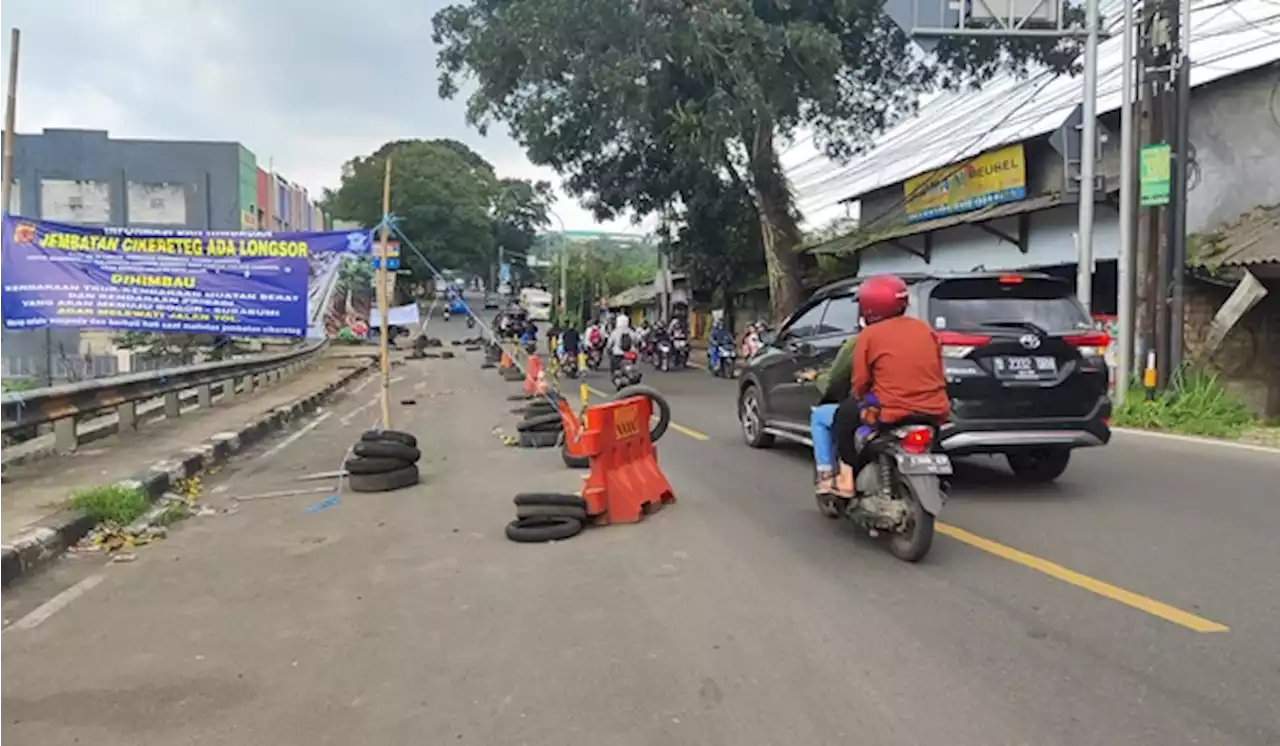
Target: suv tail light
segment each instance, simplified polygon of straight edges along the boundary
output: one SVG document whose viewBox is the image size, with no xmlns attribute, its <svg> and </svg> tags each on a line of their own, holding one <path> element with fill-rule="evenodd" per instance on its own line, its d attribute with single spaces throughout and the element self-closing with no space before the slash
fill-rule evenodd
<svg viewBox="0 0 1280 746">
<path fill-rule="evenodd" d="M 1110 342 L 1110 336 L 1104 332 L 1090 332 L 1076 335 L 1069 335 L 1064 337 L 1064 341 L 1076 348 L 1082 356 L 1103 357 Z"/>
<path fill-rule="evenodd" d="M 931 448 L 933 440 L 933 432 L 931 428 L 925 427 L 918 427 L 907 430 L 901 441 L 903 450 L 911 454 L 925 454 L 929 452 Z"/>
<path fill-rule="evenodd" d="M 968 334 L 950 331 L 942 331 L 937 334 L 938 340 L 942 347 L 942 356 L 946 358 L 957 359 L 966 357 L 975 348 L 987 344 L 990 340 L 991 336 Z"/>
</svg>

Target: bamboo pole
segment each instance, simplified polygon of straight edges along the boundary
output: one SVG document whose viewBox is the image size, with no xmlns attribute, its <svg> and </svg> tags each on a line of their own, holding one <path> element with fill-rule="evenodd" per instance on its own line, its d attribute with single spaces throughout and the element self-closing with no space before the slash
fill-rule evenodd
<svg viewBox="0 0 1280 746">
<path fill-rule="evenodd" d="M 20 38 L 20 29 L 14 28 L 11 32 L 11 51 L 9 63 L 4 132 L 3 184 L 1 188 L 0 205 L 5 215 L 9 214 L 11 205 L 11 195 L 14 177 L 14 163 L 16 112 L 16 90 L 17 86 Z"/>
<path fill-rule="evenodd" d="M 390 400 L 389 388 L 390 378 L 388 330 L 389 299 L 387 289 L 388 281 L 388 238 L 389 228 L 385 219 L 390 213 L 390 192 L 391 160 L 389 155 L 385 162 L 383 193 L 383 211 L 384 219 L 380 232 L 379 265 L 377 275 L 377 299 L 380 317 L 381 404 L 382 426 L 385 431 L 391 429 Z"/>
</svg>

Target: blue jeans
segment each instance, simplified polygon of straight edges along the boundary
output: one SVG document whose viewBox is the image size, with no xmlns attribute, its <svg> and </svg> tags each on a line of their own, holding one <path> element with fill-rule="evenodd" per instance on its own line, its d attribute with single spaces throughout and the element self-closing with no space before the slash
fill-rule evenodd
<svg viewBox="0 0 1280 746">
<path fill-rule="evenodd" d="M 822 404 L 811 408 L 810 425 L 815 464 L 818 470 L 829 470 L 834 471 L 836 467 L 835 444 L 833 432 L 834 420 L 838 404 Z"/>
</svg>

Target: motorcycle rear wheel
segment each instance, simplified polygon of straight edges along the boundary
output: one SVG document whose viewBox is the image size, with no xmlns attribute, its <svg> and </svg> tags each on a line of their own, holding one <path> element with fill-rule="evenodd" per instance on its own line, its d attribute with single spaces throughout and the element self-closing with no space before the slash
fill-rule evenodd
<svg viewBox="0 0 1280 746">
<path fill-rule="evenodd" d="M 900 560 L 913 563 L 922 560 L 930 551 L 935 531 L 935 518 L 925 510 L 903 479 L 898 485 L 896 490 L 899 497 L 907 506 L 910 514 L 908 527 L 905 531 L 892 533 L 888 540 L 890 552 Z"/>
</svg>

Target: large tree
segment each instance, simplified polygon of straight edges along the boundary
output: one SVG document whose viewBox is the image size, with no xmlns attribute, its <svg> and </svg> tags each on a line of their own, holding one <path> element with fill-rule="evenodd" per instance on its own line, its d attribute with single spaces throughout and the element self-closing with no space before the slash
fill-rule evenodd
<svg viewBox="0 0 1280 746">
<path fill-rule="evenodd" d="M 356 157 L 344 165 L 340 188 L 328 195 L 328 206 L 336 217 L 376 226 L 381 220 L 384 169 L 387 157 L 392 159 L 391 211 L 399 220 L 397 226 L 437 269 L 451 268 L 476 273 L 486 272 L 494 244 L 491 207 L 499 185 L 490 165 L 459 142 L 408 140 L 388 143 L 370 156 Z M 434 274 L 417 255 L 406 247 L 402 249 L 402 263 L 411 269 L 417 281 L 430 281 Z"/>
<path fill-rule="evenodd" d="M 469 97 L 469 118 L 483 128 L 493 121 L 504 122 L 536 163 L 549 165 L 567 177 L 567 186 L 603 217 L 628 209 L 642 215 L 669 209 L 679 197 L 678 177 L 663 170 L 671 158 L 695 158 L 750 194 L 759 219 L 775 315 L 785 314 L 802 300 L 799 219 L 779 158 L 779 146 L 805 127 L 832 156 L 849 157 L 895 119 L 912 111 L 920 93 L 940 85 L 958 85 L 990 75 L 1002 66 L 1024 67 L 1032 62 L 1063 68 L 1075 57 L 1070 43 L 972 39 L 945 41 L 932 59 L 916 54 L 905 34 L 879 11 L 883 0 L 638 0 L 624 3 L 595 0 L 477 0 L 443 9 L 435 18 L 435 39 L 440 46 L 441 94 L 456 96 L 463 76 L 476 83 Z"/>
</svg>

